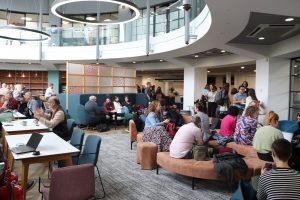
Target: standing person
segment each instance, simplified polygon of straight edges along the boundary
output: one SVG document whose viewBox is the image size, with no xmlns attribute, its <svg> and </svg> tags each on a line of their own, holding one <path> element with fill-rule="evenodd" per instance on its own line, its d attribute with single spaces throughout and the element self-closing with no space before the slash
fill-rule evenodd
<svg viewBox="0 0 300 200">
<path fill-rule="evenodd" d="M 143 142 L 151 142 L 155 143 L 158 147 L 158 151 L 169 151 L 169 147 L 171 143 L 172 139 L 169 137 L 167 132 L 165 128 L 164 129 L 164 124 L 168 123 L 170 121 L 167 119 L 161 122 L 160 118 L 161 114 L 160 115 L 161 110 L 161 106 L 160 102 L 155 100 L 155 101 L 151 102 L 146 112 L 145 113 L 146 118 L 145 122 L 145 126 L 142 134 L 142 138 Z"/>
<path fill-rule="evenodd" d="M 145 93 L 147 97 L 149 102 L 151 102 L 152 98 L 152 94 L 151 90 L 152 90 L 151 82 L 147 82 L 146 85 L 146 87 L 144 93 Z"/>
<path fill-rule="evenodd" d="M 248 82 L 247 81 L 243 81 L 242 85 L 245 89 L 245 92 L 248 96 Z"/>
<path fill-rule="evenodd" d="M 211 84 L 209 87 L 209 91 L 207 96 L 208 98 L 208 113 L 207 113 L 209 117 L 210 121 L 211 124 L 211 119 L 216 117 L 216 110 L 218 105 L 217 104 L 215 99 L 217 92 L 217 88 L 216 86 Z"/>
<path fill-rule="evenodd" d="M 137 93 L 141 93 L 142 91 L 141 87 L 137 84 L 136 85 Z"/>
<path fill-rule="evenodd" d="M 273 162 L 273 160 L 271 154 L 271 146 L 273 142 L 277 139 L 284 138 L 282 132 L 278 129 L 277 129 L 279 121 L 279 116 L 273 111 L 271 111 L 266 115 L 265 120 L 265 126 L 262 127 L 258 129 L 254 136 L 253 142 L 253 146 L 254 148 L 257 152 L 259 158 L 266 161 Z"/>
<path fill-rule="evenodd" d="M 249 88 L 251 89 L 248 89 L 248 97 L 246 98 L 245 105 L 245 109 L 247 108 L 252 101 L 256 101 L 259 102 L 256 95 L 255 90 L 253 88 Z"/>
<path fill-rule="evenodd" d="M 201 120 L 199 116 L 195 114 L 192 118 L 191 122 L 180 127 L 175 136 L 170 146 L 170 156 L 174 158 L 191 159 L 192 159 L 192 150 L 193 144 L 203 145 L 201 126 Z"/>
<path fill-rule="evenodd" d="M 52 96 L 56 96 L 56 94 L 54 90 L 54 84 L 52 83 L 50 83 L 48 88 L 46 90 L 45 94 L 45 98 L 47 101 L 49 97 L 50 98 Z"/>
<path fill-rule="evenodd" d="M 252 145 L 252 141 L 255 133 L 256 133 L 257 124 L 258 108 L 254 106 L 249 106 L 246 110 L 245 115 L 240 117 L 237 122 L 234 134 L 234 142 L 238 144 L 247 145 Z"/>
<path fill-rule="evenodd" d="M 61 137 L 62 139 L 66 140 L 70 139 L 68 135 L 67 122 L 63 108 L 60 106 L 60 102 L 58 98 L 56 97 L 50 97 L 48 100 L 49 107 L 50 105 L 51 112 L 50 114 L 46 113 L 44 113 L 43 109 L 37 109 L 34 113 L 34 117 L 40 121 L 43 124 L 52 129 L 54 133 Z"/>
<path fill-rule="evenodd" d="M 247 97 L 247 93 L 246 95 L 244 86 L 240 85 L 242 86 L 239 86 L 239 92 L 234 95 L 233 98 L 233 102 L 232 102 L 234 106 L 237 106 L 240 110 L 240 114 L 242 114 L 245 107 L 245 101 Z"/>
<path fill-rule="evenodd" d="M 300 173 L 297 171 L 289 167 L 288 162 L 292 155 L 292 146 L 290 142 L 284 139 L 278 139 L 273 142 L 271 147 L 272 157 L 275 163 L 272 167 L 272 169 L 268 169 L 267 166 L 263 167 L 261 171 L 261 175 L 259 181 L 257 193 L 257 200 L 276 199 L 300 199 Z"/>
<path fill-rule="evenodd" d="M 204 112 L 205 110 L 205 109 L 202 103 L 196 103 L 194 106 L 194 110 L 197 116 L 199 116 L 201 121 L 201 129 L 204 143 L 208 141 L 211 136 L 211 132 L 209 128 L 209 119 L 208 115 Z"/>
</svg>

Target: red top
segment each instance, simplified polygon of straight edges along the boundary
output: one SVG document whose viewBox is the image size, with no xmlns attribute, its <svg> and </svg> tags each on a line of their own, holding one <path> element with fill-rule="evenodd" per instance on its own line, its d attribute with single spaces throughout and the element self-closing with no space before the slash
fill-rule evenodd
<svg viewBox="0 0 300 200">
<path fill-rule="evenodd" d="M 223 136 L 229 136 L 233 135 L 234 132 L 236 127 L 236 118 L 234 116 L 230 115 L 226 115 L 222 120 L 219 134 Z"/>
</svg>

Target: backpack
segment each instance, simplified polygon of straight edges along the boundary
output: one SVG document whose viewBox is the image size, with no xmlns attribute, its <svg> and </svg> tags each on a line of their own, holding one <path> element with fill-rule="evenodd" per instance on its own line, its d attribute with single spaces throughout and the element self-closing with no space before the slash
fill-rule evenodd
<svg viewBox="0 0 300 200">
<path fill-rule="evenodd" d="M 225 98 L 224 100 L 223 90 L 219 90 L 221 91 L 218 91 L 215 97 L 215 100 L 217 104 L 223 106 L 225 101 L 224 102 Z"/>
</svg>

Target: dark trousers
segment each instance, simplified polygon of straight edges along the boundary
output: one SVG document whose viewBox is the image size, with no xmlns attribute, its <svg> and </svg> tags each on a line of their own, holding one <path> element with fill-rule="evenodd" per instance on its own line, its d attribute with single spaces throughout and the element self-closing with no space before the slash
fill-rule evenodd
<svg viewBox="0 0 300 200">
<path fill-rule="evenodd" d="M 207 113 L 209 117 L 216 117 L 216 112 L 217 106 L 218 106 L 216 102 L 208 102 L 208 113 Z"/>
</svg>

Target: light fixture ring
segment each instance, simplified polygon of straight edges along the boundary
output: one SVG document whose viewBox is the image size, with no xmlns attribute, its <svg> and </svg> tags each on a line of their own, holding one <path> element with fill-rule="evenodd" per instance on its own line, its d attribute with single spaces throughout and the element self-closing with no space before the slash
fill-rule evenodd
<svg viewBox="0 0 300 200">
<path fill-rule="evenodd" d="M 133 3 L 127 0 L 55 0 L 52 4 L 51 8 L 51 12 L 58 17 L 68 21 L 87 24 L 92 25 L 103 25 L 120 24 L 127 23 L 135 20 L 140 17 L 140 12 L 137 6 Z M 74 17 L 71 16 L 60 11 L 58 10 L 63 6 L 65 6 L 69 4 L 75 3 L 78 2 L 105 2 L 115 4 L 122 6 L 126 6 L 127 7 L 133 11 L 132 17 L 124 20 L 117 19 L 119 20 L 113 20 L 109 21 L 101 20 L 90 21 L 85 19 L 81 19 Z"/>
<path fill-rule="evenodd" d="M 0 26 L 0 30 L 12 30 L 22 32 L 26 32 L 34 34 L 36 34 L 41 37 L 31 38 L 26 38 L 14 37 L 10 35 L 2 35 L 3 31 L 0 31 L 0 38 L 4 39 L 20 41 L 29 42 L 40 42 L 49 40 L 51 37 L 50 35 L 46 33 L 41 31 L 28 28 L 24 27 L 16 26 L 4 25 L 6 26 Z"/>
</svg>

